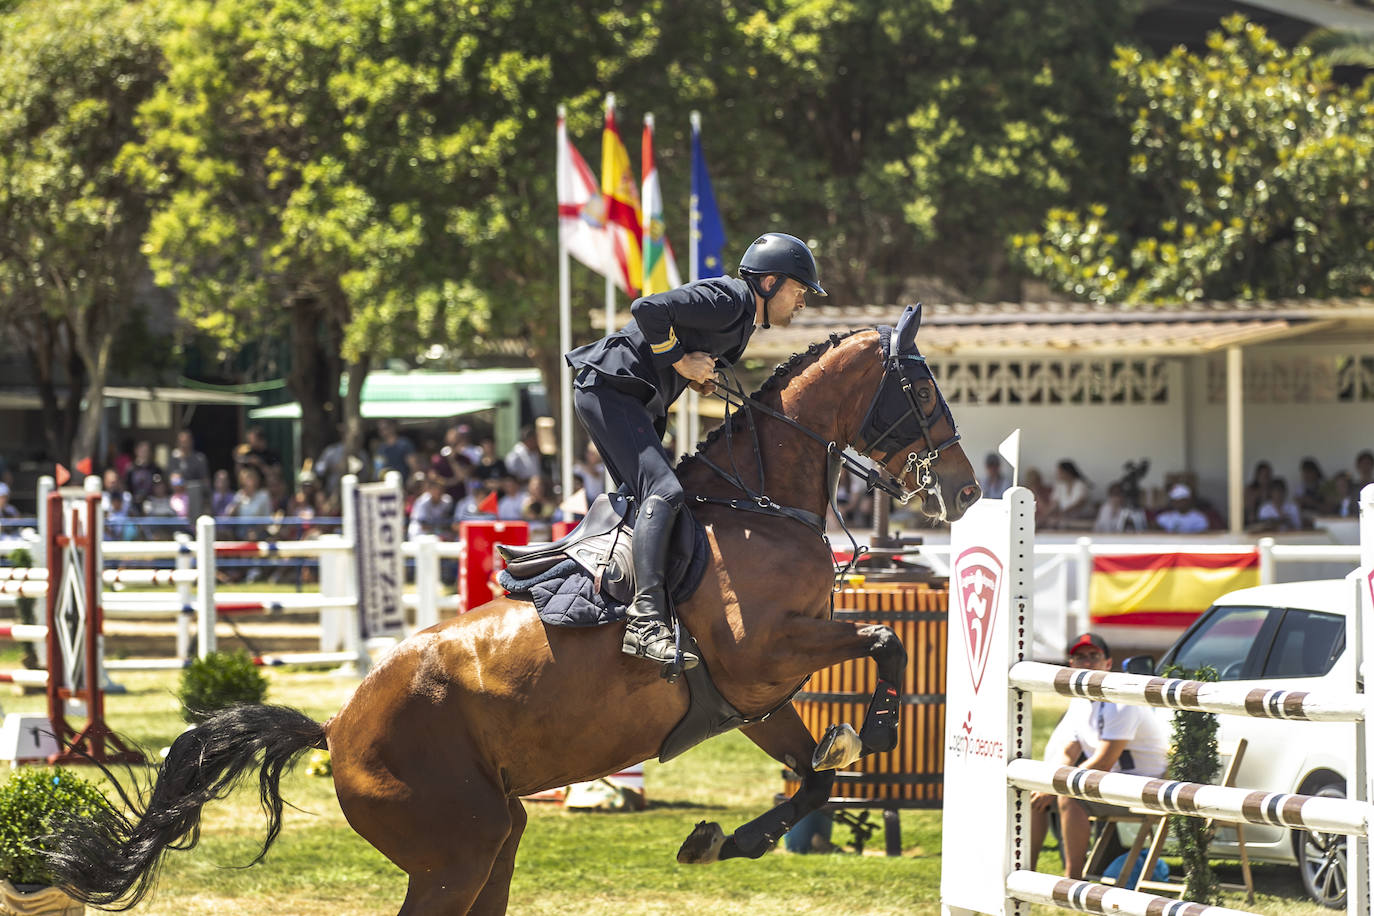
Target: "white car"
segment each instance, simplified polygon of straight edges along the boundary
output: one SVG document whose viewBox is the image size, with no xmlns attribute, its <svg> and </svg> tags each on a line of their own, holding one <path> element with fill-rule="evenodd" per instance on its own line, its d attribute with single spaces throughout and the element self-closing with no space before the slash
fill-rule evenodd
<svg viewBox="0 0 1374 916">
<path fill-rule="evenodd" d="M 1223 596 L 1190 627 L 1152 668 L 1158 674 L 1173 664 L 1188 670 L 1211 665 L 1222 680 L 1240 686 L 1351 693 L 1358 689 L 1352 651 L 1347 651 L 1347 621 L 1353 618 L 1358 601 L 1354 579 L 1275 584 L 1238 590 Z M 1241 787 L 1301 794 L 1347 797 L 1347 778 L 1354 775 L 1356 736 L 1354 723 L 1295 723 L 1281 720 L 1220 715 L 1217 741 L 1223 749 L 1244 737 L 1248 743 L 1234 782 Z M 1345 836 L 1249 824 L 1244 827 L 1246 849 L 1251 860 L 1298 865 L 1306 891 L 1318 902 L 1332 908 L 1345 908 L 1346 879 Z M 1222 856 L 1239 857 L 1235 828 L 1221 827 L 1211 849 Z M 1147 657 L 1139 657 L 1126 665 L 1129 672 L 1150 673 Z M 1167 720 L 1173 711 L 1159 710 Z"/>
</svg>

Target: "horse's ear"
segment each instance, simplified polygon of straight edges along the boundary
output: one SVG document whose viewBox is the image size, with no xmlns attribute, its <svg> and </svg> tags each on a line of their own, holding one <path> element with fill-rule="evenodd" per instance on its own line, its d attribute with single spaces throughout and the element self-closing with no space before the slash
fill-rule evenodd
<svg viewBox="0 0 1374 916">
<path fill-rule="evenodd" d="M 918 303 L 913 306 L 908 306 L 904 311 L 896 327 L 894 335 L 894 346 L 895 352 L 891 355 L 896 355 L 907 352 L 915 346 L 915 339 L 921 322 L 922 310 L 922 305 Z"/>
</svg>

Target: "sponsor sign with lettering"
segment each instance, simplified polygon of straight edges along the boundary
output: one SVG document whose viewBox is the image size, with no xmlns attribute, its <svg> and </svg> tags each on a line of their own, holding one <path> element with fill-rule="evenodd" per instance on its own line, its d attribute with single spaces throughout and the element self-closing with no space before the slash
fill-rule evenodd
<svg viewBox="0 0 1374 916">
<path fill-rule="evenodd" d="M 385 483 L 359 484 L 356 490 L 357 543 L 355 552 L 358 581 L 359 622 L 363 638 L 404 635 L 405 619 L 402 593 L 404 581 L 404 561 L 402 551 L 406 520 L 401 490 Z"/>
</svg>

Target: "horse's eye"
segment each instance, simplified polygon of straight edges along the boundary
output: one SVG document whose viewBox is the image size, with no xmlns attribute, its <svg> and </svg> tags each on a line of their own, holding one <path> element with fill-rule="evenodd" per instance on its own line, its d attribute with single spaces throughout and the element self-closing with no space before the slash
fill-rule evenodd
<svg viewBox="0 0 1374 916">
<path fill-rule="evenodd" d="M 917 397 L 923 401 L 929 401 L 932 397 L 932 390 L 928 387 L 922 387 L 917 390 Z"/>
</svg>

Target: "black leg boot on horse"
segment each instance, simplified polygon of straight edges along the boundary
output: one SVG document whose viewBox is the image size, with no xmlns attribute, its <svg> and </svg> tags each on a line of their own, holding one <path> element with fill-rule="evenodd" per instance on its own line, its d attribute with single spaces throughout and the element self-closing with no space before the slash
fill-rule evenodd
<svg viewBox="0 0 1374 916">
<path fill-rule="evenodd" d="M 694 653 L 683 648 L 679 667 L 678 657 L 679 649 L 669 613 L 666 589 L 666 572 L 678 508 L 660 496 L 649 496 L 643 502 L 638 513 L 633 536 L 633 561 L 636 591 L 628 612 L 627 628 L 622 643 L 622 651 L 626 654 L 647 659 L 662 665 L 664 678 L 675 679 L 678 673 L 697 666 L 701 659 Z"/>
</svg>

